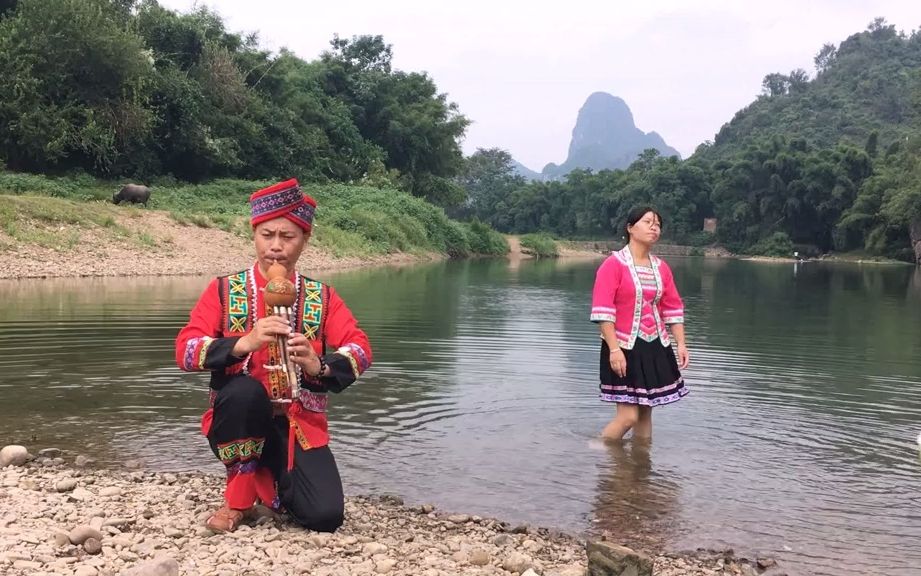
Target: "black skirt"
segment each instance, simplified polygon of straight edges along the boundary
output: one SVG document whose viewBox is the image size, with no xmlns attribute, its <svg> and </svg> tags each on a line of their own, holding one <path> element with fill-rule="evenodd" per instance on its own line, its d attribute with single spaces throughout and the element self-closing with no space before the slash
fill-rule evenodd
<svg viewBox="0 0 921 576">
<path fill-rule="evenodd" d="M 671 345 L 664 347 L 659 339 L 649 342 L 637 337 L 632 350 L 623 349 L 627 364 L 627 373 L 625 377 L 617 376 L 611 368 L 609 358 L 610 350 L 606 342 L 602 341 L 600 356 L 600 393 L 602 401 L 632 404 L 652 407 L 671 403 L 677 401 L 688 393 L 679 369 L 675 353 Z"/>
</svg>

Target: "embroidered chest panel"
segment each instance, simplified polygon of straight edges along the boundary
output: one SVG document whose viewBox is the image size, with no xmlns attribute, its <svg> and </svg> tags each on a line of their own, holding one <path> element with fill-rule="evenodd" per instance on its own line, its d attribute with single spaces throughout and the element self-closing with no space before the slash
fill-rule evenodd
<svg viewBox="0 0 921 576">
<path fill-rule="evenodd" d="M 223 306 L 223 317 L 222 325 L 225 336 L 241 335 L 251 330 L 257 314 L 257 304 L 252 270 L 247 270 L 221 278 L 221 287 Z M 300 331 L 310 340 L 320 339 L 325 301 L 325 288 L 322 282 L 300 277 L 300 283 L 297 300 L 295 304 Z"/>
</svg>

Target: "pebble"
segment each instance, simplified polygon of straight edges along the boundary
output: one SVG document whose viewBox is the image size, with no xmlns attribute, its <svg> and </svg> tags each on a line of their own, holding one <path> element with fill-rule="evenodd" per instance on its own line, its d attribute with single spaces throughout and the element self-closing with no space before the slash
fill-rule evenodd
<svg viewBox="0 0 921 576">
<path fill-rule="evenodd" d="M 102 546 L 101 541 L 95 538 L 89 537 L 83 544 L 84 550 L 89 554 L 93 555 L 98 554 L 102 551 Z"/>
<path fill-rule="evenodd" d="M 484 566 L 490 563 L 490 557 L 488 552 L 480 548 L 476 548 L 470 552 L 468 559 L 469 563 L 476 566 Z"/>
<path fill-rule="evenodd" d="M 367 557 L 372 556 L 385 552 L 389 548 L 385 545 L 377 542 L 369 542 L 363 546 L 362 550 L 362 554 Z"/>
<path fill-rule="evenodd" d="M 93 498 L 93 494 L 86 489 L 78 486 L 70 494 L 70 498 L 81 502 L 89 500 Z"/>
<path fill-rule="evenodd" d="M 57 547 L 61 547 L 66 546 L 71 544 L 71 542 L 68 534 L 63 532 L 55 532 L 53 538 L 54 545 Z"/>
<path fill-rule="evenodd" d="M 63 480 L 59 480 L 54 486 L 55 492 L 69 492 L 77 487 L 77 481 L 72 478 L 64 478 Z"/>
<path fill-rule="evenodd" d="M 70 542 L 75 545 L 82 545 L 87 539 L 92 538 L 100 541 L 104 538 L 99 530 L 87 525 L 80 525 L 71 530 L 68 535 Z"/>
<path fill-rule="evenodd" d="M 74 465 L 78 468 L 83 468 L 95 462 L 94 460 L 84 455 L 78 455 L 75 460 Z"/>
<path fill-rule="evenodd" d="M 494 537 L 492 541 L 495 546 L 503 546 L 508 544 L 513 539 L 507 534 L 500 534 Z"/>
</svg>

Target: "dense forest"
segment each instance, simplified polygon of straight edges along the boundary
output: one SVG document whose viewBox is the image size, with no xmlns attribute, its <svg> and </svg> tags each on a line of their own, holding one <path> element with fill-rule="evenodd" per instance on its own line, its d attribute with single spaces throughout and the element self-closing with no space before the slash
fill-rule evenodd
<svg viewBox="0 0 921 576">
<path fill-rule="evenodd" d="M 912 261 L 912 226 L 921 240 L 921 32 L 901 33 L 881 19 L 835 46 L 825 44 L 816 55 L 814 77 L 803 70 L 765 75 L 761 95 L 685 161 L 648 150 L 624 170 L 576 170 L 557 181 L 530 182 L 515 174 L 512 156 L 500 149 L 482 149 L 465 159 L 459 144 L 470 122 L 425 73 L 394 70 L 391 47 L 380 36 L 332 37 L 329 49 L 309 62 L 284 49 L 274 54 L 260 47 L 257 36 L 228 32 L 220 16 L 204 7 L 182 14 L 162 7 L 154 0 L 0 0 L 0 167 L 2 171 L 105 181 L 132 179 L 165 186 L 230 179 L 263 180 L 294 176 L 313 184 L 343 183 L 419 196 L 446 209 L 454 217 L 481 222 L 503 232 L 542 232 L 569 238 L 610 238 L 618 236 L 618 224 L 633 205 L 649 202 L 663 211 L 666 239 L 697 245 L 719 243 L 734 251 L 775 254 L 860 251 Z M 706 218 L 717 218 L 715 235 L 702 230 Z"/>
<path fill-rule="evenodd" d="M 906 260 L 915 260 L 909 231 L 913 223 L 921 242 L 921 32 L 905 35 L 878 19 L 863 32 L 851 36 L 838 46 L 824 45 L 815 57 L 816 75 L 812 78 L 803 70 L 765 76 L 762 94 L 684 162 L 648 149 L 626 170 L 592 172 L 576 170 L 559 182 L 529 182 L 515 174 L 511 156 L 499 149 L 481 149 L 468 159 L 459 180 L 468 192 L 468 202 L 456 213 L 481 219 L 502 231 L 519 232 L 545 231 L 559 236 L 591 238 L 619 236 L 617 225 L 633 205 L 650 203 L 661 209 L 666 221 L 665 235 L 673 241 L 701 245 L 717 241 L 734 251 L 789 255 L 795 248 L 807 254 L 854 250 Z M 716 237 L 702 231 L 704 218 L 717 217 Z"/>
<path fill-rule="evenodd" d="M 425 74 L 391 69 L 392 49 L 378 36 L 332 39 L 329 50 L 310 63 L 285 50 L 273 54 L 260 48 L 256 37 L 227 32 L 221 17 L 203 7 L 185 15 L 165 9 L 152 0 L 0 0 L 0 158 L 10 170 L 57 174 L 79 171 L 102 177 L 128 176 L 145 179 L 166 175 L 192 183 L 226 177 L 254 179 L 296 175 L 304 181 L 358 182 L 390 185 L 442 204 L 462 202 L 463 192 L 453 180 L 464 162 L 459 142 L 469 122 Z"/>
</svg>

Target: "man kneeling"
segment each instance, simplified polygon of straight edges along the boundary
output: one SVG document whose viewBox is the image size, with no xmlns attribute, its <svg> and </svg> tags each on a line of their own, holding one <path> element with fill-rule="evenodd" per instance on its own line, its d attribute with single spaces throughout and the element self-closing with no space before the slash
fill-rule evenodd
<svg viewBox="0 0 921 576">
<path fill-rule="evenodd" d="M 257 261 L 249 269 L 212 280 L 192 310 L 189 321 L 176 338 L 176 361 L 183 371 L 211 371 L 210 407 L 202 417 L 202 429 L 217 457 L 225 464 L 227 473 L 224 505 L 209 518 L 206 525 L 215 532 L 233 531 L 258 502 L 278 511 L 285 510 L 295 521 L 314 531 L 333 532 L 343 523 L 344 499 L 340 475 L 328 445 L 327 392 L 341 392 L 361 375 L 372 362 L 368 339 L 343 301 L 330 286 L 301 276 L 295 267 L 311 233 L 316 201 L 302 193 L 295 179 L 255 192 L 250 199 Z M 292 313 L 286 319 L 265 304 L 265 291 L 270 270 L 280 271 L 279 264 L 294 291 Z M 287 381 L 287 360 L 293 369 L 295 383 Z"/>
</svg>

